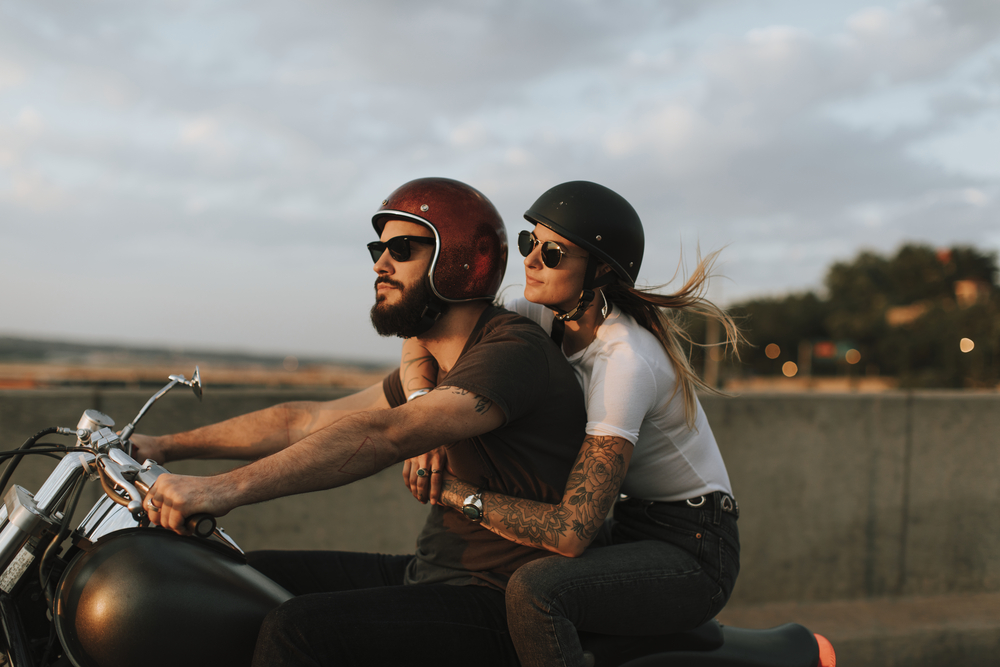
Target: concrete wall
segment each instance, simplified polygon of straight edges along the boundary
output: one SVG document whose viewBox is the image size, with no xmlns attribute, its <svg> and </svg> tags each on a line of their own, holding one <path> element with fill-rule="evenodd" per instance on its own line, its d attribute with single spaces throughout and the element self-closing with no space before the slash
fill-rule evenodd
<svg viewBox="0 0 1000 667">
<path fill-rule="evenodd" d="M 789 600 L 808 601 L 1000 591 L 1000 515 L 994 510 L 1000 491 L 1000 395 L 924 392 L 862 395 L 755 395 L 728 399 L 705 397 L 704 405 L 727 462 L 742 514 L 743 566 L 732 605 Z M 410 551 L 426 510 L 405 491 L 398 466 L 348 487 L 238 509 L 219 523 L 245 548 L 330 548 L 404 553 Z M 35 432 L 49 425 L 74 426 L 82 410 L 94 407 L 114 417 L 120 426 L 130 421 L 148 395 L 129 391 L 0 391 L 0 439 L 3 449 L 13 449 Z M 158 434 L 187 429 L 286 400 L 335 398 L 337 392 L 301 392 L 213 390 L 209 387 L 201 404 L 187 391 L 176 390 L 151 409 L 139 431 Z M 15 480 L 33 492 L 52 464 L 46 458 L 23 463 Z M 168 466 L 177 473 L 206 474 L 234 466 L 232 462 L 183 462 Z"/>
<path fill-rule="evenodd" d="M 814 601 L 884 596 L 917 596 L 1000 590 L 1000 517 L 995 508 L 1000 492 L 1000 395 L 925 392 L 863 395 L 777 395 L 705 400 L 705 407 L 723 451 L 743 514 L 740 520 L 744 564 L 733 604 L 785 600 Z"/>
</svg>

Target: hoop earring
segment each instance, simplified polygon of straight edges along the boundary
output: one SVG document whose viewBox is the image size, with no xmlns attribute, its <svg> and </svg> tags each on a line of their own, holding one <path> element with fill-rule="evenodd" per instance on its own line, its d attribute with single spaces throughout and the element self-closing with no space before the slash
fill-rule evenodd
<svg viewBox="0 0 1000 667">
<path fill-rule="evenodd" d="M 606 318 L 610 309 L 609 303 L 602 289 L 601 293 L 604 304 L 601 311 L 602 317 Z"/>
</svg>

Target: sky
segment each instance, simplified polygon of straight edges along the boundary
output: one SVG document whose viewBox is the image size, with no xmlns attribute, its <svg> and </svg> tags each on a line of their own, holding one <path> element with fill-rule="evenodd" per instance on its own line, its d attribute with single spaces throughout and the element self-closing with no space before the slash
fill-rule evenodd
<svg viewBox="0 0 1000 667">
<path fill-rule="evenodd" d="M 846 0 L 376 0 L 192 1 L 0 0 L 0 334 L 79 341 L 390 361 L 398 355 L 399 339 L 377 337 L 368 320 L 375 276 L 365 243 L 375 238 L 369 218 L 393 189 L 415 177 L 442 176 L 462 180 L 484 192 L 503 215 L 510 237 L 528 226 L 521 215 L 549 187 L 569 180 L 595 180 L 628 198 L 643 219 L 647 242 L 640 283 L 661 286 L 695 265 L 697 254 L 722 249 L 710 295 L 721 303 L 821 288 L 827 267 L 867 249 L 889 254 L 909 242 L 1000 251 L 1000 3 L 993 0 L 917 0 L 876 4 Z M 513 248 L 504 284 L 512 296 L 524 285 L 521 258 Z"/>
</svg>

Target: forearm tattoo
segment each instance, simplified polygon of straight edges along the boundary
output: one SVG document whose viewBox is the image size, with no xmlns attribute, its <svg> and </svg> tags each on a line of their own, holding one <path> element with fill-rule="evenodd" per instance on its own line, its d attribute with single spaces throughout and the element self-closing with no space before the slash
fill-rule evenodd
<svg viewBox="0 0 1000 667">
<path fill-rule="evenodd" d="M 617 497 L 626 473 L 625 460 L 622 453 L 623 439 L 604 436 L 588 436 L 583 449 L 567 481 L 568 503 L 576 508 L 572 528 L 581 540 L 590 540 L 596 535 Z"/>
<path fill-rule="evenodd" d="M 579 540 L 589 542 L 597 534 L 616 499 L 626 472 L 625 460 L 622 451 L 627 442 L 620 438 L 597 436 L 588 436 L 568 479 L 563 503 L 552 504 L 490 492 L 485 493 L 483 497 L 485 512 L 484 524 L 495 532 L 518 543 L 544 549 L 558 549 L 562 537 L 574 533 Z M 453 506 L 460 508 L 463 499 L 476 491 L 476 487 L 461 480 L 451 480 L 445 483 L 445 494 L 450 492 Z"/>
<path fill-rule="evenodd" d="M 561 537 L 570 525 L 571 511 L 561 505 L 553 505 L 497 494 L 483 497 L 487 515 L 494 525 L 502 525 L 510 534 L 511 539 L 519 543 L 542 548 L 549 547 L 558 547 Z"/>
</svg>

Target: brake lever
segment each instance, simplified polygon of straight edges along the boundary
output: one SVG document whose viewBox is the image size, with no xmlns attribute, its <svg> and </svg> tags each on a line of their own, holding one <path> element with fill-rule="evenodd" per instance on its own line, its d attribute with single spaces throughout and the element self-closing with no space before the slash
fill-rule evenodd
<svg viewBox="0 0 1000 667">
<path fill-rule="evenodd" d="M 123 467 L 116 461 L 106 454 L 98 454 L 97 466 L 102 478 L 102 485 L 114 501 L 124 505 L 138 522 L 142 516 L 142 496 L 133 484 L 126 480 Z M 113 483 L 124 491 L 129 500 L 126 502 L 113 493 L 106 481 L 105 476 L 109 478 Z M 131 472 L 138 473 L 138 468 L 128 470 Z"/>
</svg>

